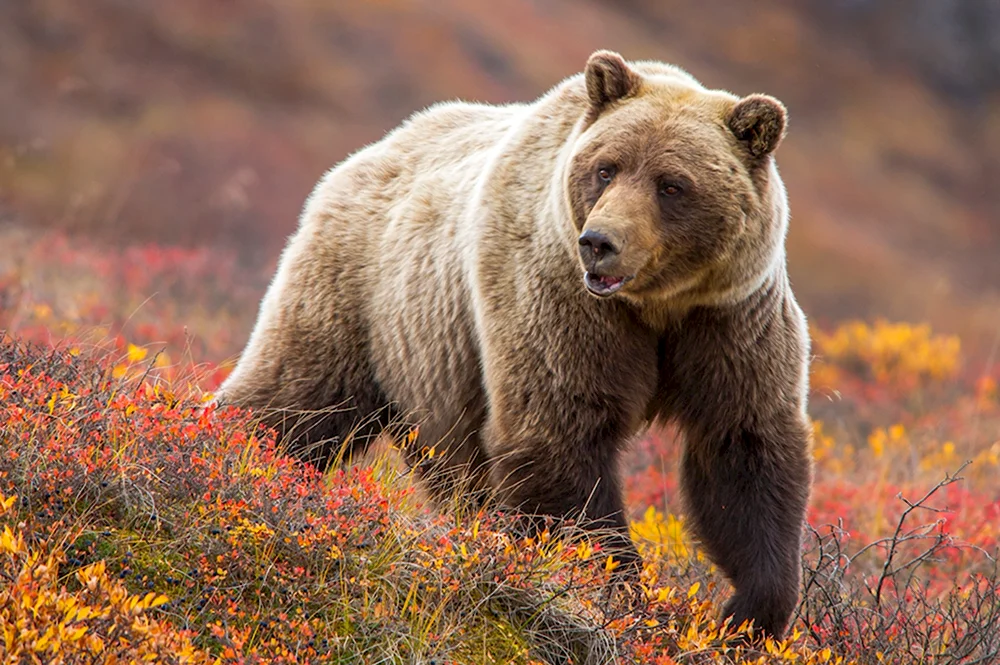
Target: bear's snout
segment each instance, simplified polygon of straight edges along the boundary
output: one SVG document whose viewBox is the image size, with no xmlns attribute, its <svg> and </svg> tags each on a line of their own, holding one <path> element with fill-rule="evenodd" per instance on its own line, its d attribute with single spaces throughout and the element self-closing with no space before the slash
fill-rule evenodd
<svg viewBox="0 0 1000 665">
<path fill-rule="evenodd" d="M 584 232 L 579 238 L 579 250 L 584 265 L 589 272 L 599 272 L 602 264 L 606 265 L 614 261 L 621 250 L 620 244 L 604 233 L 590 229 Z"/>
</svg>

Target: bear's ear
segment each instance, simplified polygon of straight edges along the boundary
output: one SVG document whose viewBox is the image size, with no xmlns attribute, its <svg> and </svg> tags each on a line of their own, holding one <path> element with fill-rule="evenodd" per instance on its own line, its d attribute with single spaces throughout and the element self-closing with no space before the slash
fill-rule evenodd
<svg viewBox="0 0 1000 665">
<path fill-rule="evenodd" d="M 634 93 L 637 89 L 641 80 L 639 74 L 630 68 L 620 54 L 611 51 L 600 50 L 593 53 L 588 60 L 585 70 L 585 79 L 588 96 L 594 113 L 598 113 L 610 104 Z"/>
<path fill-rule="evenodd" d="M 787 115 L 784 105 L 778 100 L 770 96 L 759 94 L 754 94 L 741 99 L 733 108 L 729 115 L 727 124 L 737 139 L 744 142 L 751 157 L 755 159 L 761 159 L 770 154 L 777 148 L 785 134 Z"/>
</svg>

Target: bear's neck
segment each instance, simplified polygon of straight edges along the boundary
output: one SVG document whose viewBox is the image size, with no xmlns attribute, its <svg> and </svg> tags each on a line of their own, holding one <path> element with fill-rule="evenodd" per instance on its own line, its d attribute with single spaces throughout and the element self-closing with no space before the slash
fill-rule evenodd
<svg viewBox="0 0 1000 665">
<path fill-rule="evenodd" d="M 785 263 L 777 263 L 758 280 L 744 288 L 721 295 L 694 289 L 659 299 L 647 298 L 642 299 L 630 298 L 630 303 L 636 308 L 643 323 L 651 329 L 661 333 L 678 329 L 693 310 L 709 308 L 721 312 L 728 312 L 741 317 L 752 310 L 758 318 L 761 313 L 781 308 L 790 290 Z"/>
</svg>

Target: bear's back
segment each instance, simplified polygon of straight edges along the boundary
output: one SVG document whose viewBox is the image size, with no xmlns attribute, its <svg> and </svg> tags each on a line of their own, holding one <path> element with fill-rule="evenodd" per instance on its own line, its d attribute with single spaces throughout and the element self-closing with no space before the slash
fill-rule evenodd
<svg viewBox="0 0 1000 665">
<path fill-rule="evenodd" d="M 440 433 L 425 426 L 425 435 L 433 439 L 455 429 L 463 438 L 480 426 L 484 407 L 476 339 L 465 276 L 470 250 L 463 244 L 477 186 L 488 170 L 491 158 L 528 108 L 519 104 L 499 106 L 448 101 L 415 114 L 381 140 L 361 150 L 331 170 L 317 188 L 303 216 L 302 246 L 316 268 L 309 281 L 328 283 L 324 291 L 337 315 L 337 329 L 350 330 L 351 343 L 365 349 L 371 364 L 368 369 L 387 399 L 406 414 L 437 413 L 446 424 Z"/>
<path fill-rule="evenodd" d="M 445 180 L 481 172 L 489 153 L 498 146 L 523 113 L 526 106 L 517 104 L 498 106 L 461 102 L 448 102 L 435 105 L 413 115 L 377 143 L 358 154 L 362 162 L 387 163 L 401 176 L 401 186 L 412 186 L 428 179 L 439 185 Z"/>
</svg>

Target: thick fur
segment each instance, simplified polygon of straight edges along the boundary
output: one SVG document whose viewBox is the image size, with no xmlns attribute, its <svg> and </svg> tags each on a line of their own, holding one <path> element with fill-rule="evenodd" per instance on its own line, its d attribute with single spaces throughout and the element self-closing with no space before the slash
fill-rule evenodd
<svg viewBox="0 0 1000 665">
<path fill-rule="evenodd" d="M 806 409 L 808 345 L 804 318 L 789 289 L 784 256 L 787 209 L 784 188 L 771 154 L 785 133 L 785 109 L 774 98 L 709 90 L 676 67 L 652 62 L 627 63 L 612 52 L 594 53 L 585 72 L 566 80 L 534 103 L 499 107 L 453 102 L 429 108 L 331 170 L 318 184 L 284 253 L 241 361 L 220 390 L 219 401 L 256 407 L 296 450 L 323 464 L 342 446 L 356 450 L 386 426 L 420 426 L 419 441 L 443 451 L 421 470 L 439 496 L 455 489 L 492 490 L 508 505 L 539 515 L 588 517 L 611 529 L 613 545 L 626 557 L 638 559 L 628 535 L 616 465 L 623 449 L 654 420 L 677 421 L 687 436 L 681 476 L 692 530 L 736 588 L 725 612 L 774 635 L 781 635 L 798 596 L 801 529 L 812 480 Z M 594 297 L 584 284 L 585 273 L 630 279 L 610 297 Z M 600 257 L 577 240 L 589 230 L 614 249 Z"/>
</svg>

